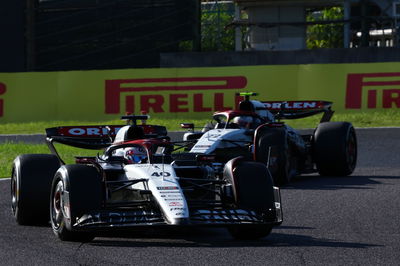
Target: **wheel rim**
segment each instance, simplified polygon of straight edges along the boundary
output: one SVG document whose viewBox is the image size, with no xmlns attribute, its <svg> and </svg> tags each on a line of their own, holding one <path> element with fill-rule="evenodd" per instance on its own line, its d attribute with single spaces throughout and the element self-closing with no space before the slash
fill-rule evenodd
<svg viewBox="0 0 400 266">
<path fill-rule="evenodd" d="M 62 195 L 64 190 L 63 182 L 60 180 L 55 187 L 51 203 L 52 203 L 51 208 L 51 216 L 52 226 L 56 229 L 58 229 L 63 221 L 63 215 L 62 211 L 63 205 Z"/>
<path fill-rule="evenodd" d="M 346 154 L 347 160 L 347 164 L 349 168 L 349 170 L 353 171 L 355 167 L 357 156 L 357 146 L 355 136 L 352 130 L 350 133 L 350 135 L 347 144 L 347 150 Z"/>
<path fill-rule="evenodd" d="M 12 175 L 11 182 L 11 205 L 13 214 L 17 213 L 16 212 L 18 199 L 17 201 L 17 191 L 18 191 L 17 187 L 16 174 L 14 170 Z"/>
</svg>

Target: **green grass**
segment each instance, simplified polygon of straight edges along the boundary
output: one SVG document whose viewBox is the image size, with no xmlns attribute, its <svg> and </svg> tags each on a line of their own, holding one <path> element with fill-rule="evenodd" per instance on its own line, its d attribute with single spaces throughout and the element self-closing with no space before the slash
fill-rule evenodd
<svg viewBox="0 0 400 266">
<path fill-rule="evenodd" d="M 46 144 L 30 144 L 28 145 L 24 143 L 6 143 L 1 145 L 0 146 L 0 178 L 10 177 L 13 160 L 19 155 L 24 154 L 50 154 L 49 149 Z M 74 156 L 93 156 L 102 151 L 92 150 L 88 150 L 76 148 L 60 144 L 55 144 L 56 148 L 59 153 L 61 158 L 67 163 L 74 163 L 75 159 Z"/>
<path fill-rule="evenodd" d="M 400 126 L 400 110 L 392 109 L 391 110 L 387 110 L 364 112 L 358 112 L 342 114 L 336 114 L 333 116 L 332 121 L 347 121 L 352 123 L 356 127 L 375 127 L 396 126 Z M 42 121 L 23 123 L 8 123 L 0 124 L 0 134 L 45 134 L 45 128 L 60 126 L 79 125 L 122 125 L 125 123 L 120 120 L 112 120 L 108 121 Z M 209 119 L 150 119 L 147 123 L 155 125 L 162 125 L 167 127 L 168 131 L 177 131 L 184 130 L 180 128 L 180 122 L 190 122 L 195 123 L 196 127 L 201 127 L 211 120 L 211 116 Z M 285 122 L 296 128 L 313 128 L 317 125 L 320 118 L 320 115 L 310 117 L 296 120 L 286 120 Z"/>
</svg>

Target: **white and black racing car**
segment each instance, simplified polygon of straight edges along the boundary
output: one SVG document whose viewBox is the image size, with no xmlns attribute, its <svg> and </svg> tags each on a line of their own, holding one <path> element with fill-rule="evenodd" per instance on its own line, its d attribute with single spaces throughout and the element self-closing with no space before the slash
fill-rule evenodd
<svg viewBox="0 0 400 266">
<path fill-rule="evenodd" d="M 346 176 L 351 174 L 356 167 L 357 155 L 357 142 L 355 130 L 350 122 L 331 122 L 330 120 L 334 112 L 331 110 L 332 102 L 322 101 L 289 101 L 285 102 L 249 100 L 250 96 L 255 96 L 255 93 L 240 93 L 246 98 L 239 103 L 239 110 L 233 110 L 217 112 L 213 115 L 213 121 L 207 125 L 201 132 L 195 132 L 193 123 L 181 123 L 182 127 L 190 130 L 184 136 L 184 141 L 187 141 L 190 153 L 209 154 L 215 155 L 217 161 L 224 163 L 237 156 L 242 156 L 267 165 L 273 177 L 275 184 L 280 185 L 288 183 L 295 176 L 300 174 L 317 172 L 321 175 L 328 176 Z M 280 121 L 283 119 L 296 119 L 323 113 L 319 124 L 312 132 L 301 133 Z"/>
<path fill-rule="evenodd" d="M 19 225 L 36 225 L 50 222 L 54 232 L 61 240 L 72 241 L 91 241 L 99 231 L 138 227 L 175 226 L 213 226 L 226 227 L 235 239 L 253 239 L 267 236 L 273 227 L 282 223 L 282 212 L 279 188 L 273 186 L 272 178 L 265 164 L 248 160 L 242 157 L 236 157 L 223 164 L 215 162 L 215 157 L 206 154 L 176 153 L 174 143 L 170 142 L 165 127 L 143 124 L 137 125 L 136 120 L 145 120 L 148 116 L 127 116 L 128 126 L 67 126 L 46 129 L 48 146 L 53 154 L 27 154 L 18 156 L 13 163 L 11 185 L 12 213 Z M 94 149 L 104 149 L 101 155 L 93 157 L 76 157 L 76 164 L 65 164 L 55 149 L 54 142 L 81 148 Z"/>
</svg>

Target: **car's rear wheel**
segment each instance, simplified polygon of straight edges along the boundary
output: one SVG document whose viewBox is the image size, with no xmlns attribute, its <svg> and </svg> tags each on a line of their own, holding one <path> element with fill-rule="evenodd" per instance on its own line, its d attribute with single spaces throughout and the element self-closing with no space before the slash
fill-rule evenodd
<svg viewBox="0 0 400 266">
<path fill-rule="evenodd" d="M 320 175 L 329 176 L 346 176 L 351 174 L 354 170 L 356 166 L 357 156 L 357 141 L 354 128 L 351 123 L 345 122 L 326 122 L 320 124 L 317 128 L 314 134 L 314 147 L 313 154 L 317 169 Z"/>
<path fill-rule="evenodd" d="M 224 171 L 224 178 L 232 187 L 234 199 L 233 200 L 237 208 L 241 209 L 252 210 L 260 213 L 274 208 L 274 203 L 273 180 L 268 170 L 264 164 L 251 161 L 245 161 L 240 158 L 236 158 L 229 161 L 226 165 Z M 268 236 L 271 231 L 273 226 L 270 224 L 253 224 L 249 225 L 239 224 L 228 227 L 230 234 L 236 239 L 256 239 Z"/>
<path fill-rule="evenodd" d="M 50 218 L 53 231 L 58 238 L 64 241 L 85 242 L 91 241 L 95 236 L 93 232 L 79 231 L 75 230 L 74 225 L 79 218 L 86 213 L 100 209 L 102 200 L 102 186 L 101 177 L 96 168 L 85 165 L 67 165 L 62 167 L 57 172 L 53 180 L 50 201 Z"/>
<path fill-rule="evenodd" d="M 13 215 L 17 223 L 21 225 L 34 225 L 47 224 L 49 220 L 48 206 L 52 180 L 57 170 L 60 166 L 60 162 L 56 156 L 49 154 L 25 154 L 17 157 L 14 161 L 12 169 L 11 182 L 11 207 Z"/>
</svg>

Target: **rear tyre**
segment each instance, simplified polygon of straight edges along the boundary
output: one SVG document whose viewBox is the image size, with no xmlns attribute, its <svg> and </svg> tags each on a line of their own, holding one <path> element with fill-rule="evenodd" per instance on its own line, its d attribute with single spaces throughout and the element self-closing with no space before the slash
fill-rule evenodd
<svg viewBox="0 0 400 266">
<path fill-rule="evenodd" d="M 17 223 L 21 225 L 41 225 L 48 224 L 49 218 L 48 206 L 52 180 L 57 170 L 60 166 L 60 163 L 58 159 L 55 155 L 47 154 L 25 154 L 17 157 L 13 163 L 11 179 L 11 207 L 13 215 Z"/>
<path fill-rule="evenodd" d="M 53 231 L 56 236 L 63 241 L 84 242 L 88 242 L 94 239 L 95 235 L 91 232 L 75 231 L 73 226 L 76 222 L 83 214 L 100 209 L 102 200 L 102 186 L 101 177 L 96 168 L 86 165 L 65 165 L 57 172 L 53 180 L 50 198 L 50 218 Z"/>
<path fill-rule="evenodd" d="M 250 161 L 244 161 L 241 157 L 230 160 L 226 165 L 224 171 L 224 177 L 226 181 L 232 185 L 234 204 L 237 208 L 241 209 L 252 210 L 258 212 L 262 212 L 274 208 L 274 202 L 273 181 L 271 175 L 265 165 L 261 163 Z M 236 239 L 257 239 L 265 237 L 270 234 L 273 226 L 269 224 L 261 224 L 257 225 L 236 225 L 228 227 L 230 234 Z"/>
<path fill-rule="evenodd" d="M 346 176 L 351 174 L 354 170 L 356 166 L 357 156 L 357 141 L 354 128 L 351 123 L 345 122 L 326 122 L 320 124 L 317 128 L 314 134 L 314 160 L 319 173 L 324 176 Z"/>
</svg>

